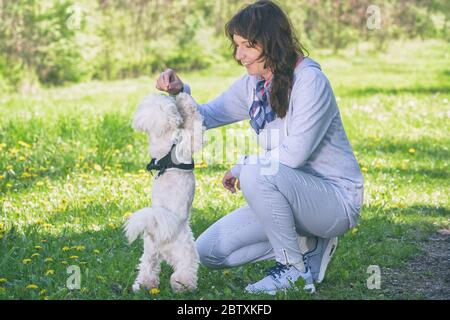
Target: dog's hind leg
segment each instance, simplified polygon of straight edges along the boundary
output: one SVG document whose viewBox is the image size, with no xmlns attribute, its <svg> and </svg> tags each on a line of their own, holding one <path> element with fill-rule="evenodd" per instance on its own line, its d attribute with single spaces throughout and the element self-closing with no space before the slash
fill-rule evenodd
<svg viewBox="0 0 450 320">
<path fill-rule="evenodd" d="M 144 233 L 144 252 L 141 258 L 140 257 L 139 271 L 138 275 L 132 288 L 134 292 L 140 291 L 141 285 L 145 288 L 149 290 L 153 288 L 157 288 L 159 285 L 159 274 L 161 270 L 160 261 L 161 258 L 158 252 L 154 241 L 153 240 L 151 235 Z"/>
<path fill-rule="evenodd" d="M 164 251 L 164 259 L 173 267 L 174 271 L 170 279 L 171 286 L 174 292 L 191 291 L 195 290 L 197 287 L 197 275 L 199 263 L 199 258 L 196 249 L 192 233 L 189 227 L 185 227 L 174 242 L 170 244 L 170 248 Z"/>
</svg>

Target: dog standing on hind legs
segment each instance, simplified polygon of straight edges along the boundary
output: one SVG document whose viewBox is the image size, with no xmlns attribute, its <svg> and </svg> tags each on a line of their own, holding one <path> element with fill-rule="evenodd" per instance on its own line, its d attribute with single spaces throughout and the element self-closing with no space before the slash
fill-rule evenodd
<svg viewBox="0 0 450 320">
<path fill-rule="evenodd" d="M 146 97 L 139 105 L 133 120 L 133 128 L 147 133 L 149 140 L 149 152 L 152 159 L 146 169 L 159 171 L 153 182 L 152 193 L 152 207 L 144 208 L 134 213 L 125 224 L 125 233 L 130 243 L 143 233 L 144 238 L 144 252 L 140 260 L 138 276 L 132 288 L 136 293 L 143 285 L 146 289 L 157 288 L 159 284 L 160 263 L 164 260 L 172 266 L 174 271 L 170 278 L 170 283 L 173 291 L 178 292 L 195 290 L 197 286 L 197 274 L 199 263 L 199 259 L 190 225 L 190 212 L 194 196 L 195 182 L 193 171 L 194 166 L 191 155 L 202 148 L 203 142 L 203 129 L 201 116 L 192 97 L 185 93 L 181 93 L 174 98 L 166 96 L 153 94 Z"/>
</svg>

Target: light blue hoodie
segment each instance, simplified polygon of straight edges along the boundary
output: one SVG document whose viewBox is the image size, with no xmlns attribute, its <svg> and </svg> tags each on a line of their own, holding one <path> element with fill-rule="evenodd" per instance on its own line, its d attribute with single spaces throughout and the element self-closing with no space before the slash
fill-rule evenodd
<svg viewBox="0 0 450 320">
<path fill-rule="evenodd" d="M 304 58 L 294 71 L 294 80 L 287 115 L 282 119 L 278 118 L 267 124 L 258 137 L 259 144 L 266 150 L 266 159 L 273 159 L 286 166 L 299 169 L 329 182 L 334 185 L 349 207 L 348 214 L 352 228 L 355 224 L 361 208 L 363 199 L 363 177 L 344 129 L 337 104 L 330 84 L 327 78 L 321 70 L 320 65 L 310 58 Z M 248 110 L 252 103 L 257 81 L 261 79 L 260 76 L 245 75 L 232 84 L 230 88 L 215 99 L 205 104 L 199 105 L 199 110 L 204 119 L 204 125 L 208 129 L 232 123 L 249 118 Z M 252 157 L 244 157 L 230 170 L 235 177 L 239 177 L 241 167 L 249 162 Z M 278 138 L 271 142 L 272 130 L 276 130 Z M 185 91 L 190 93 L 189 86 L 185 85 Z"/>
</svg>

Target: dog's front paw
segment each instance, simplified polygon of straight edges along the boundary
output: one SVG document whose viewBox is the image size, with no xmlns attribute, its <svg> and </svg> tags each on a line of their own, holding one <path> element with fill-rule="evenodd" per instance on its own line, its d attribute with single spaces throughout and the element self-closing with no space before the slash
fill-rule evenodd
<svg viewBox="0 0 450 320">
<path fill-rule="evenodd" d="M 132 287 L 132 291 L 135 293 L 139 292 L 141 287 L 139 283 L 134 283 Z"/>
</svg>

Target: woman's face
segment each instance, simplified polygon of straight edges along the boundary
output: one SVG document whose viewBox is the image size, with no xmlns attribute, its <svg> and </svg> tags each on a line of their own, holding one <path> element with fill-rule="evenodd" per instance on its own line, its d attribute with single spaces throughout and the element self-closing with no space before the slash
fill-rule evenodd
<svg viewBox="0 0 450 320">
<path fill-rule="evenodd" d="M 262 76 L 266 80 L 270 78 L 271 74 L 270 69 L 264 69 L 265 58 L 259 59 L 262 53 L 262 48 L 258 45 L 255 47 L 251 47 L 250 42 L 246 39 L 237 35 L 233 35 L 233 39 L 236 49 L 235 58 L 240 61 L 245 68 L 246 68 L 249 75 L 258 75 Z"/>
</svg>

